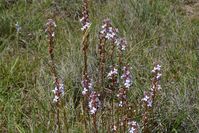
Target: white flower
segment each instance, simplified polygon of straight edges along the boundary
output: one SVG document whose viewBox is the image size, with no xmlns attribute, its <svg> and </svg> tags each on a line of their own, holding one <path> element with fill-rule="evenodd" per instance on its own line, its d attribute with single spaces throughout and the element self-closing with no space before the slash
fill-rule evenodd
<svg viewBox="0 0 199 133">
<path fill-rule="evenodd" d="M 115 125 L 113 125 L 112 131 L 117 131 L 117 126 Z"/>
<path fill-rule="evenodd" d="M 142 100 L 146 102 L 150 99 L 149 98 L 146 94 Z"/>
<path fill-rule="evenodd" d="M 55 90 L 52 90 L 54 94 L 58 93 L 59 90 L 62 95 L 64 95 L 64 84 L 59 84 L 59 89 L 58 89 L 56 85 L 54 89 Z"/>
<path fill-rule="evenodd" d="M 132 127 L 129 129 L 129 133 L 134 133 L 135 129 L 136 128 Z"/>
<path fill-rule="evenodd" d="M 156 73 L 154 72 L 159 71 L 161 70 L 161 66 L 159 64 L 157 65 L 153 68 L 152 73 Z"/>
<path fill-rule="evenodd" d="M 99 32 L 102 34 L 103 34 L 107 31 L 104 29 Z"/>
<path fill-rule="evenodd" d="M 101 103 L 98 97 L 100 96 L 100 95 L 93 91 L 93 93 L 92 91 L 89 97 L 89 101 L 88 105 L 90 114 L 92 115 L 96 114 L 97 110 L 101 107 Z"/>
<path fill-rule="evenodd" d="M 90 113 L 92 114 L 95 114 L 97 111 L 98 110 L 94 107 L 90 109 Z"/>
<path fill-rule="evenodd" d="M 64 84 L 58 84 L 58 86 L 55 86 L 54 90 L 51 91 L 54 93 L 55 96 L 53 100 L 53 102 L 57 102 L 60 97 L 60 94 L 62 96 L 64 95 Z M 59 86 L 59 87 L 58 87 Z"/>
<path fill-rule="evenodd" d="M 152 99 L 153 93 L 152 92 L 146 93 L 145 91 L 144 96 L 144 98 L 142 98 L 142 101 L 144 101 L 148 107 L 152 107 L 152 103 L 153 103 Z"/>
<path fill-rule="evenodd" d="M 86 95 L 88 91 L 88 89 L 84 88 L 83 92 L 82 90 L 82 95 Z"/>
<path fill-rule="evenodd" d="M 88 77 L 84 77 L 84 78 L 81 83 L 83 88 L 82 95 L 86 95 L 87 94 L 93 90 L 93 84 L 92 80 L 88 79 Z"/>
<path fill-rule="evenodd" d="M 16 30 L 18 33 L 21 29 L 21 27 L 18 22 L 15 24 Z"/>
<path fill-rule="evenodd" d="M 121 79 L 123 79 L 124 86 L 128 89 L 129 89 L 132 84 L 132 76 L 131 75 L 128 67 L 124 66 L 123 69 L 123 73 L 121 77 Z"/>
<path fill-rule="evenodd" d="M 119 103 L 119 107 L 123 107 L 123 102 L 121 100 Z"/>
<path fill-rule="evenodd" d="M 126 82 L 125 84 L 124 82 L 124 86 L 127 88 L 130 88 L 131 84 Z"/>
<path fill-rule="evenodd" d="M 155 89 L 155 87 L 152 83 L 152 86 L 150 90 L 153 92 Z"/>
<path fill-rule="evenodd" d="M 53 100 L 54 103 L 58 102 L 59 98 L 56 94 Z"/>
<path fill-rule="evenodd" d="M 115 42 L 115 41 L 117 38 L 117 34 L 115 34 L 119 31 L 117 29 L 113 28 L 110 20 L 109 19 L 105 19 L 103 22 L 103 25 L 100 27 L 102 28 L 100 32 L 100 34 L 102 34 L 105 39 L 110 40 Z"/>
<path fill-rule="evenodd" d="M 102 29 L 104 29 L 107 25 L 108 24 L 104 24 L 103 26 L 102 24 Z"/>
<path fill-rule="evenodd" d="M 55 37 L 55 32 L 53 32 L 51 36 L 54 37 Z"/>
<path fill-rule="evenodd" d="M 131 133 L 137 133 L 138 131 L 138 125 L 136 121 L 130 121 L 132 122 L 128 122 L 129 128 L 128 132 Z"/>
<path fill-rule="evenodd" d="M 46 26 L 50 26 L 57 27 L 57 26 L 54 20 L 52 19 L 48 19 L 48 23 L 47 21 Z"/>
<path fill-rule="evenodd" d="M 147 105 L 148 107 L 152 107 L 152 103 L 153 103 L 151 99 L 150 98 L 147 102 Z"/>
<path fill-rule="evenodd" d="M 82 17 L 80 20 L 81 23 L 85 18 L 86 17 Z"/>
<path fill-rule="evenodd" d="M 159 79 L 161 78 L 162 74 L 161 73 L 157 73 L 157 74 L 156 78 Z"/>
<path fill-rule="evenodd" d="M 163 89 L 161 87 L 161 85 L 157 85 L 157 89 L 159 90 Z"/>
<path fill-rule="evenodd" d="M 85 23 L 87 24 L 83 25 L 84 26 L 80 29 L 83 31 L 87 29 L 91 26 L 91 23 L 87 22 Z"/>
<path fill-rule="evenodd" d="M 112 79 L 112 75 L 113 76 L 118 74 L 118 70 L 115 68 L 114 68 L 108 73 L 107 77 L 110 79 Z"/>
<path fill-rule="evenodd" d="M 126 39 L 124 38 L 118 38 L 115 42 L 115 43 L 117 46 L 119 50 L 124 51 L 126 49 L 127 43 Z"/>
<path fill-rule="evenodd" d="M 156 66 L 156 70 L 160 71 L 161 70 L 161 66 L 159 64 Z"/>
</svg>

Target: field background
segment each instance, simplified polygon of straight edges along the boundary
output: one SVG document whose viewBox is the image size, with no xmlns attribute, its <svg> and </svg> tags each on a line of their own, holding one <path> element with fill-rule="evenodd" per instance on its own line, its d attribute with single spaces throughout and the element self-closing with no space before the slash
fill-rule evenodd
<svg viewBox="0 0 199 133">
<path fill-rule="evenodd" d="M 64 82 L 65 88 L 65 94 L 61 111 L 61 119 L 63 132 L 79 133 L 85 131 L 82 119 L 81 108 L 80 104 L 82 98 L 81 93 L 81 76 L 83 63 L 81 47 L 82 31 L 80 30 L 81 26 L 79 19 L 81 15 L 82 5 L 82 0 L 1 0 L 0 3 L 0 132 L 5 133 L 21 133 L 30 132 L 35 133 L 48 132 L 55 132 L 55 107 L 52 102 L 53 96 L 52 89 L 54 89 L 53 80 L 50 72 L 47 37 L 44 31 L 47 19 L 52 18 L 56 21 L 57 26 L 56 31 L 56 35 L 55 58 L 58 72 Z M 151 76 L 150 72 L 153 67 L 153 63 L 157 61 L 162 65 L 163 75 L 161 82 L 162 87 L 161 94 L 159 101 L 159 106 L 155 108 L 155 120 L 158 124 L 151 132 L 182 133 L 199 133 L 199 3 L 195 0 L 90 0 L 89 4 L 90 18 L 92 22 L 90 35 L 89 60 L 89 70 L 90 74 L 96 71 L 96 46 L 98 43 L 98 34 L 103 19 L 108 18 L 112 20 L 114 26 L 118 28 L 121 36 L 126 36 L 128 43 L 128 48 L 125 62 L 128 62 L 132 68 L 133 80 L 133 86 L 130 91 L 129 100 L 136 105 L 140 103 L 144 90 L 150 89 L 150 80 Z M 15 24 L 18 22 L 21 27 L 19 32 L 16 31 Z"/>
</svg>

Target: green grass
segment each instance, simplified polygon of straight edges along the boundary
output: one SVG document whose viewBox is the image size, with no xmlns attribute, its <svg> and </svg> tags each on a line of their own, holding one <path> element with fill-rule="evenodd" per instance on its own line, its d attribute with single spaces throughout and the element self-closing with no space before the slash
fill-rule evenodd
<svg viewBox="0 0 199 133">
<path fill-rule="evenodd" d="M 34 1 L 30 3 L 21 0 L 17 0 L 14 4 L 7 5 L 5 1 L 0 3 L 0 132 L 18 132 L 22 133 L 27 132 L 55 132 L 55 107 L 52 102 L 53 96 L 53 81 L 50 71 L 47 39 L 44 30 L 48 18 L 53 18 L 57 24 L 56 35 L 55 58 L 59 74 L 63 79 L 65 86 L 65 94 L 61 111 L 61 119 L 63 131 L 76 133 L 84 131 L 83 117 L 81 113 L 81 81 L 81 76 L 83 64 L 81 45 L 82 33 L 80 29 L 79 17 L 81 10 L 81 0 L 70 0 L 66 2 L 63 0 L 57 0 L 60 2 L 53 2 L 53 0 L 45 0 L 38 2 Z M 96 1 L 90 1 L 90 15 L 92 23 L 90 36 L 89 59 L 89 73 L 95 72 L 96 66 L 96 46 L 98 43 L 98 32 L 103 19 L 109 17 L 113 22 L 114 26 L 119 29 L 120 35 L 124 35 L 127 39 L 128 43 L 128 48 L 125 60 L 131 66 L 134 79 L 133 87 L 131 88 L 129 96 L 132 103 L 138 104 L 143 96 L 143 91 L 150 89 L 150 71 L 153 66 L 153 62 L 157 61 L 161 63 L 163 72 L 161 95 L 159 101 L 159 106 L 155 108 L 155 120 L 158 124 L 151 132 L 176 132 L 180 133 L 185 132 L 189 133 L 191 132 L 195 133 L 199 132 L 199 42 L 199 21 L 192 21 L 175 8 L 184 4 L 179 1 L 166 1 L 154 0 L 151 4 L 145 0 L 113 0 L 102 2 Z M 19 34 L 16 33 L 15 26 L 17 21 L 22 28 Z M 139 115 L 136 119 L 140 120 Z"/>
</svg>

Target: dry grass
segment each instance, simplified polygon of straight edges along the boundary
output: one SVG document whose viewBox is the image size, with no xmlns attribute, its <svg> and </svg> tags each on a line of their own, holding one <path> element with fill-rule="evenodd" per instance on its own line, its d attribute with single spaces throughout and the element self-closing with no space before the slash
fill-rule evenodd
<svg viewBox="0 0 199 133">
<path fill-rule="evenodd" d="M 59 2 L 49 0 L 38 2 L 34 1 L 31 3 L 20 0 L 8 6 L 4 2 L 0 4 L 0 90 L 0 132 L 56 132 L 55 107 L 52 102 L 53 98 L 53 94 L 51 90 L 54 88 L 53 81 L 51 77 L 49 62 L 47 37 L 44 31 L 44 26 L 48 18 L 53 18 L 57 24 L 56 34 L 55 57 L 58 72 L 65 85 L 65 95 L 62 99 L 62 103 L 60 113 L 60 120 L 63 132 L 85 132 L 81 104 L 82 98 L 81 75 L 83 65 L 83 61 L 81 47 L 81 37 L 82 33 L 80 30 L 79 15 L 81 11 L 81 0 L 67 1 L 59 0 Z M 108 17 L 113 21 L 113 25 L 120 30 L 120 34 L 126 37 L 128 42 L 129 48 L 124 61 L 128 63 L 132 68 L 133 79 L 133 85 L 128 95 L 130 104 L 139 105 L 144 91 L 150 89 L 150 72 L 155 61 L 159 61 L 163 65 L 162 89 L 158 104 L 154 109 L 154 122 L 151 126 L 151 132 L 192 132 L 196 133 L 199 132 L 199 81 L 199 71 L 198 67 L 199 63 L 199 54 L 198 39 L 199 21 L 192 21 L 180 11 L 174 7 L 182 5 L 180 0 L 175 2 L 154 0 L 152 4 L 148 3 L 147 1 L 131 0 L 120 1 L 120 0 L 105 1 L 101 2 L 97 0 L 95 1 L 90 1 L 90 17 L 92 24 L 90 31 L 90 43 L 88 61 L 88 72 L 95 72 L 97 67 L 96 54 L 96 46 L 98 43 L 97 35 L 101 24 L 101 20 Z M 18 21 L 21 29 L 18 35 L 16 32 L 15 25 Z M 98 126 L 99 132 L 106 132 L 100 123 Z M 138 113 L 136 120 L 140 121 L 142 117 Z M 88 131 L 92 132 L 92 127 L 89 122 Z M 99 113 L 99 120 L 108 114 L 103 115 Z M 194 6 L 194 14 L 197 9 L 197 5 Z M 96 79 L 95 74 L 92 78 Z"/>
</svg>

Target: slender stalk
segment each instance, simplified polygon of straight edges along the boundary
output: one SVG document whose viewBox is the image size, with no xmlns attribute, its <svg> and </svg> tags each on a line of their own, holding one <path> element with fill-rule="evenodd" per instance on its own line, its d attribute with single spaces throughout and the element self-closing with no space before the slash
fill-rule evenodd
<svg viewBox="0 0 199 133">
<path fill-rule="evenodd" d="M 98 49 L 99 57 L 99 75 L 98 73 L 99 77 L 98 80 L 99 86 L 103 87 L 104 79 L 105 64 L 105 38 L 102 37 L 101 39 L 100 37 L 100 41 Z"/>
<path fill-rule="evenodd" d="M 60 112 L 59 102 L 57 102 L 57 121 L 58 129 L 58 133 L 61 133 L 61 129 L 60 120 L 60 114 L 59 116 Z"/>
<path fill-rule="evenodd" d="M 83 36 L 83 37 L 82 41 L 83 39 L 82 44 L 83 58 L 84 62 L 83 75 L 87 75 L 88 71 L 87 68 L 88 70 L 87 57 L 88 50 L 89 44 L 89 35 L 88 31 L 84 31 Z"/>
<path fill-rule="evenodd" d="M 83 118 L 84 123 L 85 131 L 87 133 L 87 122 L 86 121 L 87 115 L 86 111 L 87 113 L 86 105 L 87 104 L 85 104 L 87 100 L 86 99 L 84 96 L 82 104 L 83 108 L 83 114 L 84 120 Z"/>
<path fill-rule="evenodd" d="M 58 89 L 56 91 L 55 89 L 55 94 L 57 98 L 55 99 L 56 101 L 56 108 L 57 106 L 56 115 L 56 124 L 58 127 L 58 132 L 61 133 L 60 118 L 59 116 L 60 112 L 59 110 L 60 106 L 59 107 L 60 103 L 60 97 L 61 93 L 60 88 L 60 82 L 58 78 L 58 75 L 56 69 L 54 58 L 54 45 L 55 29 L 56 25 L 54 21 L 51 19 L 49 19 L 46 25 L 47 27 L 46 31 L 48 34 L 48 41 L 49 45 L 48 50 L 50 56 L 51 66 L 51 71 L 54 78 L 56 88 Z"/>
<path fill-rule="evenodd" d="M 143 133 L 147 133 L 148 131 L 148 110 L 149 112 L 147 105 L 145 104 L 144 106 L 145 110 L 143 116 L 142 117 L 143 129 Z"/>
<path fill-rule="evenodd" d="M 87 106 L 88 104 L 88 97 L 90 93 L 90 81 L 88 77 L 88 66 L 87 62 L 88 58 L 87 58 L 89 43 L 89 29 L 91 24 L 89 19 L 88 4 L 88 0 L 83 0 L 83 4 L 82 17 L 80 20 L 81 24 L 82 24 L 82 28 L 80 29 L 83 31 L 82 46 L 83 58 L 84 66 L 83 64 L 82 80 L 82 84 L 84 91 L 83 89 L 82 93 L 84 96 L 82 105 L 83 107 L 83 114 L 84 120 L 85 130 L 87 130 L 87 122 L 86 120 L 88 112 Z"/>
<path fill-rule="evenodd" d="M 94 133 L 98 133 L 96 120 L 96 114 L 94 114 L 93 117 L 93 123 L 94 129 Z"/>
<path fill-rule="evenodd" d="M 113 41 L 112 43 L 111 52 L 111 56 L 110 54 L 112 65 L 114 65 L 114 54 L 115 50 L 114 52 L 115 47 L 115 43 Z"/>
<path fill-rule="evenodd" d="M 84 58 L 83 61 L 84 59 L 84 64 L 83 75 L 86 75 L 88 73 L 87 70 L 87 54 L 89 43 L 89 28 L 91 24 L 89 19 L 88 4 L 88 0 L 83 0 L 83 4 L 82 17 L 80 20 L 81 24 L 82 24 L 82 28 L 81 29 L 83 32 L 82 47 L 83 47 L 82 49 Z"/>
<path fill-rule="evenodd" d="M 122 64 L 122 50 L 119 49 L 118 54 L 118 64 L 121 68 Z"/>
<path fill-rule="evenodd" d="M 159 64 L 155 65 L 153 70 L 152 71 L 153 76 L 151 84 L 151 88 L 149 92 L 145 92 L 144 94 L 144 98 L 141 100 L 144 101 L 144 112 L 142 120 L 143 124 L 143 132 L 146 133 L 148 132 L 148 118 L 150 113 L 153 114 L 153 110 L 154 106 L 158 91 L 162 88 L 161 87 L 159 83 L 160 81 L 160 79 L 162 75 L 160 72 L 161 71 L 161 67 Z"/>
</svg>

